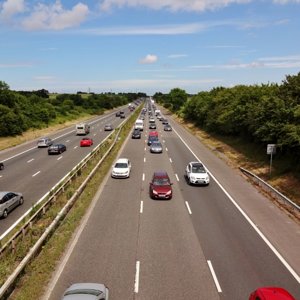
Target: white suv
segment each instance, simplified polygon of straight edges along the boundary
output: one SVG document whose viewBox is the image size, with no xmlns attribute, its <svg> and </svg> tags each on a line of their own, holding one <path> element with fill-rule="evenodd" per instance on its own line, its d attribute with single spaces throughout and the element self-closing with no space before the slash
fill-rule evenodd
<svg viewBox="0 0 300 300">
<path fill-rule="evenodd" d="M 129 159 L 125 158 L 119 158 L 114 165 L 112 171 L 111 176 L 114 178 L 127 178 L 130 176 L 131 166 Z"/>
<path fill-rule="evenodd" d="M 209 185 L 210 179 L 207 171 L 203 164 L 200 162 L 190 162 L 187 166 L 185 172 L 186 177 L 189 184 Z"/>
</svg>

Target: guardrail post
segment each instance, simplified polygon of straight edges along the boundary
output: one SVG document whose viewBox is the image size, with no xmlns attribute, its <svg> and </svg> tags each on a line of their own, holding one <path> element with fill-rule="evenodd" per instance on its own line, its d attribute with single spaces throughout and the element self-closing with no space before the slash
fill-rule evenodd
<svg viewBox="0 0 300 300">
<path fill-rule="evenodd" d="M 14 238 L 11 242 L 11 248 L 13 253 L 15 253 L 15 246 L 16 244 Z"/>
<path fill-rule="evenodd" d="M 26 230 L 24 226 L 22 229 L 22 238 L 25 238 L 26 232 Z"/>
</svg>

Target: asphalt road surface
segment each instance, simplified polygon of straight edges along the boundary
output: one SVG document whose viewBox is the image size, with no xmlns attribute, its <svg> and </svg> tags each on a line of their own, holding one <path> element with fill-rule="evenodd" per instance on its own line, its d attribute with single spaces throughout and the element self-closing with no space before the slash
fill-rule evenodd
<svg viewBox="0 0 300 300">
<path fill-rule="evenodd" d="M 6 219 L 0 219 L 0 237 L 11 226 L 42 197 L 53 187 L 87 155 L 92 151 L 92 149 L 102 142 L 104 138 L 110 134 L 110 131 L 104 131 L 105 124 L 112 124 L 114 128 L 125 120 L 115 116 L 115 111 L 93 119 L 88 122 L 92 128 L 87 136 L 92 138 L 94 142 L 93 146 L 89 147 L 80 147 L 80 141 L 83 136 L 77 136 L 75 130 L 75 126 L 62 130 L 50 136 L 54 141 L 54 143 L 61 143 L 66 145 L 67 151 L 59 155 L 48 155 L 47 148 L 37 148 L 37 140 L 0 152 L 0 161 L 4 161 L 5 169 L 0 171 L 0 191 L 8 191 L 21 192 L 24 197 L 24 204 L 18 207 L 11 212 Z M 130 113 L 128 109 L 124 108 L 125 113 L 128 118 Z"/>
<path fill-rule="evenodd" d="M 291 292 L 296 299 L 300 299 L 300 227 L 281 210 L 261 194 L 242 177 L 238 170 L 232 169 L 214 153 L 169 117 L 170 122 L 174 130 L 170 132 L 163 132 L 161 123 L 157 121 L 160 140 L 163 142 L 164 150 L 162 154 L 151 154 L 146 143 L 148 119 L 146 116 L 144 133 L 142 140 L 133 140 L 129 136 L 118 157 L 128 157 L 132 163 L 132 171 L 129 179 L 112 179 L 109 173 L 94 199 L 90 209 L 81 226 L 76 233 L 72 244 L 60 263 L 43 299 L 60 299 L 65 289 L 71 284 L 77 282 L 98 282 L 106 284 L 110 290 L 110 299 L 164 299 L 223 299 L 238 300 L 247 299 L 252 291 L 261 286 L 282 286 Z M 173 183 L 173 198 L 168 201 L 151 200 L 149 196 L 149 183 L 155 170 L 166 170 Z M 188 161 L 201 160 L 207 167 L 211 176 L 210 186 L 189 186 L 184 177 L 184 171 Z"/>
</svg>

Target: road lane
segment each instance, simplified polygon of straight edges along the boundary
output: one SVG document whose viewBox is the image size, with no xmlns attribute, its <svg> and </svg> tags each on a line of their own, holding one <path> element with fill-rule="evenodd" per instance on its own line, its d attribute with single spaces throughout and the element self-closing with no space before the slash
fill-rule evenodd
<svg viewBox="0 0 300 300">
<path fill-rule="evenodd" d="M 36 142 L 32 142 L 0 152 L 0 156 L 1 160 L 5 160 L 5 169 L 1 171 L 0 186 L 0 190 L 8 190 L 20 192 L 24 195 L 24 204 L 11 212 L 6 219 L 1 219 L 0 235 L 4 233 L 9 227 L 27 211 L 60 180 L 94 148 L 107 136 L 112 132 L 103 131 L 105 123 L 111 123 L 116 127 L 125 119 L 116 118 L 114 112 L 91 120 L 91 132 L 87 136 L 94 138 L 94 145 L 91 147 L 82 148 L 78 146 L 82 136 L 76 136 L 74 127 L 65 129 L 58 133 L 54 134 L 55 143 L 64 143 L 67 147 L 67 151 L 60 155 L 48 155 L 47 148 L 37 148 Z M 38 176 L 31 176 L 38 173 Z"/>
<path fill-rule="evenodd" d="M 129 140 L 121 156 L 130 157 L 134 166 L 132 175 L 129 180 L 113 180 L 109 177 L 99 197 L 98 202 L 86 227 L 56 285 L 50 299 L 57 299 L 70 283 L 81 281 L 94 281 L 103 282 L 110 287 L 112 299 L 237 299 L 247 299 L 251 291 L 260 286 L 276 284 L 286 288 L 299 299 L 299 285 L 288 271 L 242 215 L 213 177 L 208 187 L 195 187 L 187 185 L 183 176 L 185 167 L 188 161 L 195 160 L 194 156 L 173 132 L 163 133 L 159 124 L 159 131 L 165 141 L 163 154 L 150 154 L 144 140 Z M 258 215 L 258 224 L 289 262 L 298 270 L 299 248 L 299 226 L 288 221 L 286 216 L 275 207 L 270 205 L 265 198 L 233 170 L 220 160 L 191 135 L 174 123 L 172 123 L 177 132 L 184 132 L 194 153 L 203 160 L 213 174 L 217 176 L 218 180 L 252 217 Z M 174 198 L 169 201 L 159 201 L 150 199 L 148 193 L 149 183 L 153 170 L 167 170 L 174 184 Z M 281 241 L 286 241 L 285 233 L 293 243 L 284 247 Z M 272 225 L 276 227 L 276 232 L 269 230 Z M 78 261 L 87 262 L 83 265 L 78 265 Z"/>
</svg>

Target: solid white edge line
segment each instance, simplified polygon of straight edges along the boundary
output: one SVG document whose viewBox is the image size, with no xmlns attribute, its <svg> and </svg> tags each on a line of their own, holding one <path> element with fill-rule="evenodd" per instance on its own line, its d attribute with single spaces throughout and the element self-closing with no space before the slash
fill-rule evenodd
<svg viewBox="0 0 300 300">
<path fill-rule="evenodd" d="M 188 203 L 188 201 L 185 201 L 185 204 L 187 208 L 190 215 L 192 214 L 192 212 Z"/>
<path fill-rule="evenodd" d="M 296 272 L 288 263 L 266 237 L 258 228 L 250 218 L 230 195 L 220 183 L 212 174 L 208 169 L 207 169 L 210 175 L 215 181 L 219 186 L 228 198 L 240 212 L 248 222 L 262 239 L 287 269 L 293 276 L 296 280 L 299 284 L 300 282 L 300 277 Z M 175 129 L 174 131 L 180 139 L 184 144 L 190 151 L 198 161 L 201 161 L 191 149 L 183 139 L 178 133 Z"/>
<path fill-rule="evenodd" d="M 139 289 L 139 281 L 140 265 L 140 261 L 136 261 L 136 270 L 135 279 L 134 292 L 137 293 L 138 293 Z"/>
<path fill-rule="evenodd" d="M 141 201 L 140 206 L 140 213 L 143 213 L 143 201 Z"/>
<path fill-rule="evenodd" d="M 211 262 L 210 260 L 207 260 L 208 265 L 211 273 L 212 273 L 213 279 L 216 286 L 218 292 L 221 293 L 222 293 L 222 289 L 221 288 L 216 275 Z"/>
</svg>

